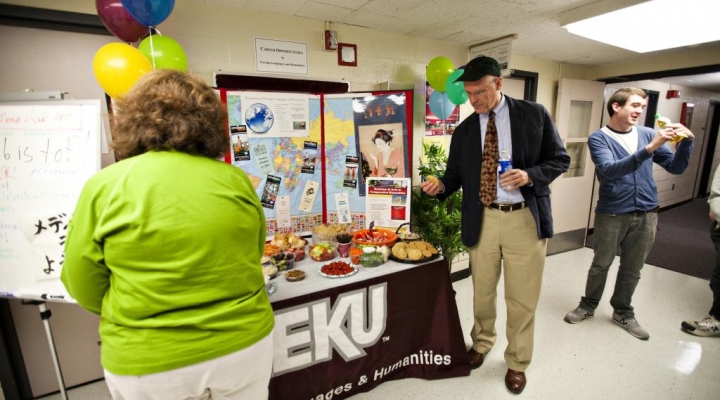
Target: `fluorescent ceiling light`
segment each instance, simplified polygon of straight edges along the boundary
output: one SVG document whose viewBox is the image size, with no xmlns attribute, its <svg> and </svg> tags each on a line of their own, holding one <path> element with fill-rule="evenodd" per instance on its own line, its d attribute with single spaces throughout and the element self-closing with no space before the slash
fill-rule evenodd
<svg viewBox="0 0 720 400">
<path fill-rule="evenodd" d="M 628 4 L 638 3 L 638 0 L 605 0 L 561 14 L 561 25 L 571 33 L 618 47 L 641 53 L 692 45 L 720 40 L 720 24 L 718 20 L 720 13 L 720 0 L 658 0 L 644 1 L 627 7 Z M 598 12 L 606 12 L 599 16 Z"/>
</svg>

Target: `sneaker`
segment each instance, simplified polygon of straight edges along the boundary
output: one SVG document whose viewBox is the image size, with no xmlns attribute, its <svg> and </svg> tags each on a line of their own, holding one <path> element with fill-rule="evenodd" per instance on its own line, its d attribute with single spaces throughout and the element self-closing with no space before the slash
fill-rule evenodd
<svg viewBox="0 0 720 400">
<path fill-rule="evenodd" d="M 594 312 L 590 311 L 578 306 L 577 308 L 567 313 L 564 319 L 567 322 L 573 324 L 579 323 L 586 319 L 594 316 Z"/>
<path fill-rule="evenodd" d="M 687 332 L 694 335 L 705 337 L 709 337 L 716 336 L 720 337 L 720 321 L 711 316 L 708 316 L 703 319 L 699 321 L 683 321 L 681 325 L 682 329 Z"/>
<path fill-rule="evenodd" d="M 640 339 L 645 340 L 649 339 L 649 333 L 641 327 L 635 318 L 629 318 L 623 317 L 613 312 L 612 320 L 616 323 L 622 327 L 626 330 L 633 336 Z"/>
</svg>

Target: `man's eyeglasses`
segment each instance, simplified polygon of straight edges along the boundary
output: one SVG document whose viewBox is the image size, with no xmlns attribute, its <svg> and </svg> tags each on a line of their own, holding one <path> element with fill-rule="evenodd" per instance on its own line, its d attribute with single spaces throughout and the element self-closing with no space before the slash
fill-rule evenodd
<svg viewBox="0 0 720 400">
<path fill-rule="evenodd" d="M 488 91 L 490 85 L 495 84 L 496 80 L 492 80 L 485 89 L 483 89 L 473 92 L 466 92 L 469 98 L 482 96 L 483 95 Z"/>
</svg>

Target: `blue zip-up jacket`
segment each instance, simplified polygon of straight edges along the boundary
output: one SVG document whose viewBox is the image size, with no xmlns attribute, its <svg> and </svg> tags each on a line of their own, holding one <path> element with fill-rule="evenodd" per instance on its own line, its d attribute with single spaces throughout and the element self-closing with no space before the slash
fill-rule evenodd
<svg viewBox="0 0 720 400">
<path fill-rule="evenodd" d="M 657 187 L 652 174 L 653 162 L 658 164 L 670 173 L 678 175 L 683 173 L 688 165 L 690 156 L 694 146 L 694 140 L 685 139 L 680 142 L 674 154 L 667 146 L 663 146 L 650 154 L 645 148 L 652 140 L 656 134 L 654 130 L 643 126 L 638 126 L 638 150 L 630 154 L 615 140 L 600 130 L 596 131 L 589 136 L 588 143 L 592 160 L 596 167 L 596 173 L 600 183 L 599 192 L 599 198 L 595 213 L 616 214 L 638 211 L 649 211 L 658 207 Z"/>
</svg>

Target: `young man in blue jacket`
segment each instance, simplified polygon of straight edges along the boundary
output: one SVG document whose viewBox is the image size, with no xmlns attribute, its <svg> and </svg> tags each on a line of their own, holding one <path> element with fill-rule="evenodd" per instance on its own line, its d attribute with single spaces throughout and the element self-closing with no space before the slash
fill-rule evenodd
<svg viewBox="0 0 720 400">
<path fill-rule="evenodd" d="M 588 273 L 585 294 L 581 299 L 579 306 L 565 316 L 565 321 L 575 324 L 593 316 L 603 294 L 609 269 L 615 257 L 618 244 L 621 249 L 620 264 L 614 291 L 610 303 L 614 310 L 612 320 L 628 331 L 633 336 L 643 340 L 649 339 L 649 334 L 636 320 L 631 302 L 633 294 L 640 280 L 640 272 L 655 240 L 659 205 L 656 185 L 652 175 L 653 163 L 656 163 L 672 174 L 681 175 L 687 167 L 694 145 L 694 135 L 682 124 L 668 124 L 657 132 L 649 128 L 636 125 L 646 106 L 646 93 L 640 89 L 628 87 L 619 89 L 608 99 L 607 110 L 611 118 L 608 125 L 590 135 L 588 143 L 600 185 L 594 225 L 595 247 L 593 260 Z M 665 144 L 670 141 L 674 142 L 681 139 L 674 154 Z"/>
</svg>

